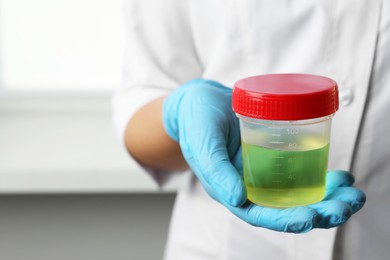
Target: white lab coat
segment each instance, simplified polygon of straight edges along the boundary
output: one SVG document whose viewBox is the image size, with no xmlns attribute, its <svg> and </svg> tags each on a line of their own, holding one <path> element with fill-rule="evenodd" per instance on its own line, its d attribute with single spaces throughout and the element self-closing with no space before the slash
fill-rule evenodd
<svg viewBox="0 0 390 260">
<path fill-rule="evenodd" d="M 114 119 L 119 135 L 122 139 L 126 124 L 136 110 L 154 98 L 167 94 L 185 81 L 199 77 L 213 79 L 231 87 L 237 79 L 253 75 L 290 72 L 320 74 L 334 79 L 339 83 L 342 104 L 333 121 L 329 169 L 350 169 L 356 177 L 358 185 L 367 193 L 368 201 L 364 209 L 356 215 L 341 229 L 317 230 L 299 235 L 280 233 L 250 226 L 237 218 L 222 206 L 210 198 L 193 175 L 188 173 L 178 194 L 172 218 L 165 256 L 166 260 L 217 259 L 225 260 L 240 259 L 333 259 L 387 259 L 390 254 L 390 228 L 386 221 L 390 213 L 388 198 L 390 197 L 390 122 L 388 114 L 390 107 L 390 0 L 229 0 L 131 0 L 126 3 L 127 31 L 125 78 L 124 88 L 117 91 L 113 98 Z M 174 174 L 145 169 L 161 184 Z"/>
</svg>

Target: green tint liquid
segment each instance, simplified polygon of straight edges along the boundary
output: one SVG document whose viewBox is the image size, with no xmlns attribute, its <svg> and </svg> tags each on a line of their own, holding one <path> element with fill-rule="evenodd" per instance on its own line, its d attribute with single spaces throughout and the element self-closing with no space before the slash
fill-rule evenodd
<svg viewBox="0 0 390 260">
<path fill-rule="evenodd" d="M 311 204 L 319 201 L 324 197 L 325 191 L 325 181 L 327 166 L 329 145 L 324 146 L 317 149 L 300 151 L 295 151 L 275 150 L 268 148 L 253 145 L 242 142 L 244 177 L 249 200 L 256 204 L 267 206 L 280 208 Z"/>
</svg>

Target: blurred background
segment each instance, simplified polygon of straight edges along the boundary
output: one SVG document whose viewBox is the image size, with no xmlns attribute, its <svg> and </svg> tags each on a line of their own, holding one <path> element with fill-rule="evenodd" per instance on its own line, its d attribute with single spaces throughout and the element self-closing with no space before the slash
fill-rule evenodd
<svg viewBox="0 0 390 260">
<path fill-rule="evenodd" d="M 173 184 L 162 190 L 133 162 L 129 158 L 115 135 L 111 120 L 110 95 L 121 85 L 124 41 L 124 17 L 122 0 L 0 0 L 0 260 L 28 259 L 32 260 L 61 259 L 161 259 L 176 188 Z"/>
</svg>

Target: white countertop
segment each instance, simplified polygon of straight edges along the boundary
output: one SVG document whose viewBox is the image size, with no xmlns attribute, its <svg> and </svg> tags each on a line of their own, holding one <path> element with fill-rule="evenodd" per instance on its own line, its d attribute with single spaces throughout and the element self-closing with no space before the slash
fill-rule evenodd
<svg viewBox="0 0 390 260">
<path fill-rule="evenodd" d="M 47 95 L 0 95 L 0 193 L 79 193 L 134 192 L 157 192 L 161 191 L 151 178 L 135 163 L 130 159 L 115 135 L 111 120 L 110 103 L 110 94 L 94 95 L 63 95 L 57 94 Z M 162 190 L 166 192 L 176 191 L 177 183 L 173 183 Z"/>
</svg>

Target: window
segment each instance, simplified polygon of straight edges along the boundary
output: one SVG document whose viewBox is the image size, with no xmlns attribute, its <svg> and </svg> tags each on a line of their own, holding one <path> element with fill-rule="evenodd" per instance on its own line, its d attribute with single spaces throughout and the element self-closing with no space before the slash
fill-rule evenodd
<svg viewBox="0 0 390 260">
<path fill-rule="evenodd" d="M 0 0 L 0 76 L 2 89 L 8 91 L 39 91 L 43 90 L 52 92 L 59 91 L 109 91 L 120 85 L 121 74 L 124 26 L 121 0 Z"/>
</svg>

